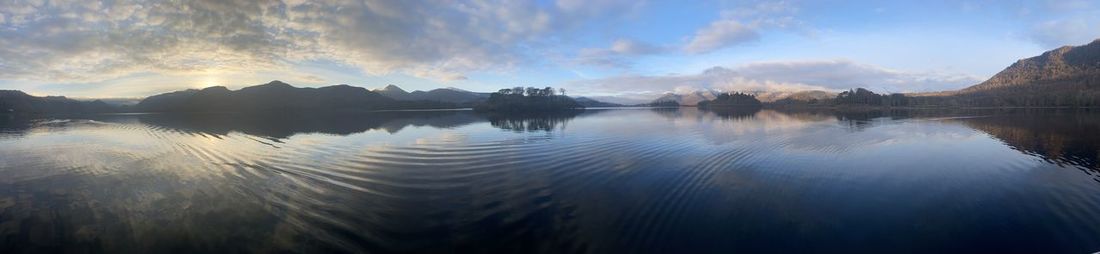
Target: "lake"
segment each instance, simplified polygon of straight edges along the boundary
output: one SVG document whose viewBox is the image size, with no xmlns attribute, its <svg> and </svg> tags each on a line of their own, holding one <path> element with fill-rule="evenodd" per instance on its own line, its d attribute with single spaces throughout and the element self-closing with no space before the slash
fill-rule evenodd
<svg viewBox="0 0 1100 254">
<path fill-rule="evenodd" d="M 835 253 L 1094 253 L 1100 249 L 1100 112 L 1076 110 L 840 111 L 636 109 L 599 109 L 543 115 L 483 115 L 468 111 L 416 111 L 357 114 L 197 115 L 115 115 L 31 118 L 0 115 L 0 253 L 324 252 L 625 253 L 765 253 L 788 252 Z"/>
</svg>

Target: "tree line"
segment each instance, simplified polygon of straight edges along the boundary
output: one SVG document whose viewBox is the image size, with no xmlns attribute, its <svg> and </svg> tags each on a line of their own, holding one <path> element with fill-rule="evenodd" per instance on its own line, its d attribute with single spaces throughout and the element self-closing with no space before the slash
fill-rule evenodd
<svg viewBox="0 0 1100 254">
<path fill-rule="evenodd" d="M 909 106 L 910 102 L 910 98 L 902 94 L 896 93 L 885 95 L 877 94 L 869 90 L 862 88 L 857 88 L 839 93 L 833 102 L 838 105 L 864 105 L 877 106 L 898 107 Z"/>
<path fill-rule="evenodd" d="M 494 93 L 505 96 L 515 95 L 530 96 L 555 96 L 555 88 L 547 86 L 543 88 L 529 87 L 523 87 L 517 86 L 517 87 L 501 89 Z M 566 91 L 564 88 L 560 88 L 557 90 L 559 96 L 566 96 Z"/>
</svg>

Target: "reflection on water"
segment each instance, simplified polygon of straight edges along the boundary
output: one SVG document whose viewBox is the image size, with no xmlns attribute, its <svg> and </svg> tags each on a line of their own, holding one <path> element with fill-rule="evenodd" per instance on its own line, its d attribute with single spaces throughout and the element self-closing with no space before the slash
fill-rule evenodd
<svg viewBox="0 0 1100 254">
<path fill-rule="evenodd" d="M 558 112 L 536 113 L 508 114 L 503 114 L 495 113 L 486 115 L 488 120 L 492 126 L 503 129 L 517 132 L 532 131 L 543 131 L 550 132 L 559 128 L 564 129 L 568 122 L 570 120 L 584 111 L 556 111 Z"/>
<path fill-rule="evenodd" d="M 824 110 L 709 110 L 675 109 L 594 110 L 554 115 L 481 115 L 467 111 L 388 112 L 352 115 L 123 115 L 57 119 L 25 119 L 0 115 L 0 253 L 80 252 L 508 252 L 669 253 L 698 252 L 825 252 L 1090 253 L 1100 250 L 1100 133 L 1100 113 L 1048 110 L 879 111 L 839 112 Z"/>
<path fill-rule="evenodd" d="M 298 133 L 318 133 L 338 135 L 346 135 L 365 132 L 369 130 L 383 130 L 390 133 L 395 133 L 408 126 L 427 126 L 444 129 L 465 125 L 484 120 L 469 111 L 402 111 L 353 114 L 314 114 L 298 113 L 290 115 L 282 114 L 262 114 L 256 115 L 234 114 L 205 114 L 183 115 L 151 114 L 137 116 L 140 122 L 155 126 L 191 132 L 197 132 L 215 135 L 226 135 L 230 132 L 235 131 L 250 135 L 283 139 Z"/>
</svg>

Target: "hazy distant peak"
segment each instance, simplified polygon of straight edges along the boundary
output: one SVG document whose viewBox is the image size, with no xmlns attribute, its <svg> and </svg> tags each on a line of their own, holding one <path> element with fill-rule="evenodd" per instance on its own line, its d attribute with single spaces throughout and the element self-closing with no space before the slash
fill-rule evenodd
<svg viewBox="0 0 1100 254">
<path fill-rule="evenodd" d="M 379 90 L 382 90 L 380 91 L 395 92 L 406 92 L 405 90 L 395 85 L 391 84 L 388 85 L 383 88 Z"/>
<path fill-rule="evenodd" d="M 263 85 L 265 86 L 278 86 L 293 87 L 289 84 L 278 80 L 274 80 L 266 84 Z"/>
<path fill-rule="evenodd" d="M 441 88 L 443 89 L 455 91 L 462 92 L 471 92 L 471 91 L 459 88 L 453 87 L 444 87 L 446 88 Z"/>
<path fill-rule="evenodd" d="M 241 88 L 239 91 L 261 91 L 280 90 L 295 89 L 295 87 L 291 85 L 281 81 L 276 80 L 268 83 L 259 85 Z"/>
</svg>

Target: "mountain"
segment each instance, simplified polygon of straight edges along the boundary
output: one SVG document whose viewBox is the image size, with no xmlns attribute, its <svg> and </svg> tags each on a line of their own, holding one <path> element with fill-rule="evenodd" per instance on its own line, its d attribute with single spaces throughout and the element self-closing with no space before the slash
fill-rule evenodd
<svg viewBox="0 0 1100 254">
<path fill-rule="evenodd" d="M 407 92 L 399 87 L 394 85 L 389 85 L 381 89 L 373 90 L 377 93 L 396 100 L 411 101 L 432 101 L 454 103 L 468 103 L 480 101 L 486 99 L 488 95 L 468 91 L 455 88 L 445 88 L 435 89 L 428 91 L 419 91 Z"/>
<path fill-rule="evenodd" d="M 1089 44 L 1075 47 L 1071 46 L 1066 46 L 1046 52 L 1039 56 L 1024 59 L 1020 60 L 998 73 L 988 80 L 981 83 L 961 90 L 961 94 L 1001 90 L 1021 86 L 1039 86 L 1050 83 L 1062 82 L 1075 83 L 1093 80 L 1100 74 L 1100 39 Z"/>
<path fill-rule="evenodd" d="M 680 93 L 674 93 L 670 92 L 663 95 L 652 101 L 653 103 L 673 101 L 685 106 L 694 106 L 703 101 L 708 101 L 717 98 L 718 92 L 711 90 L 697 90 L 692 92 Z"/>
<path fill-rule="evenodd" d="M 131 106 L 135 105 L 143 99 L 141 98 L 73 98 L 74 100 L 90 102 L 101 101 L 109 105 L 114 106 Z"/>
<path fill-rule="evenodd" d="M 340 85 L 317 88 L 298 88 L 279 81 L 273 81 L 266 84 L 248 87 L 233 91 L 221 86 L 211 87 L 200 90 L 189 90 L 173 92 L 149 97 L 135 105 L 136 111 L 149 112 L 177 112 L 274 111 L 316 110 L 365 110 L 399 108 L 403 105 L 390 98 L 363 88 L 344 85 Z"/>
<path fill-rule="evenodd" d="M 381 89 L 376 89 L 372 91 L 374 92 L 390 98 L 398 100 L 414 100 L 410 98 L 410 94 L 401 88 L 395 85 L 390 84 L 385 87 Z"/>
<path fill-rule="evenodd" d="M 1046 52 L 1038 56 L 1020 60 L 983 82 L 961 90 L 955 91 L 922 95 L 916 95 L 929 98 L 919 98 L 926 104 L 937 104 L 971 106 L 1004 106 L 1025 107 L 1048 106 L 1100 106 L 1100 39 L 1086 45 L 1078 46 L 1066 46 Z"/>
<path fill-rule="evenodd" d="M 443 88 L 441 89 L 434 89 L 426 92 L 422 91 L 415 91 L 410 94 L 413 100 L 435 101 L 457 103 L 465 103 L 478 101 L 486 99 L 486 95 L 476 93 L 462 90 Z"/>
<path fill-rule="evenodd" d="M 99 113 L 114 112 L 115 108 L 102 101 L 80 101 L 58 96 L 52 96 L 40 97 L 29 95 L 21 91 L 9 90 L 0 90 L 0 114 L 7 113 L 54 114 L 70 114 Z"/>
<path fill-rule="evenodd" d="M 585 107 L 621 107 L 625 105 L 620 104 L 605 102 L 585 97 L 578 97 L 573 99 L 581 105 Z"/>
</svg>

